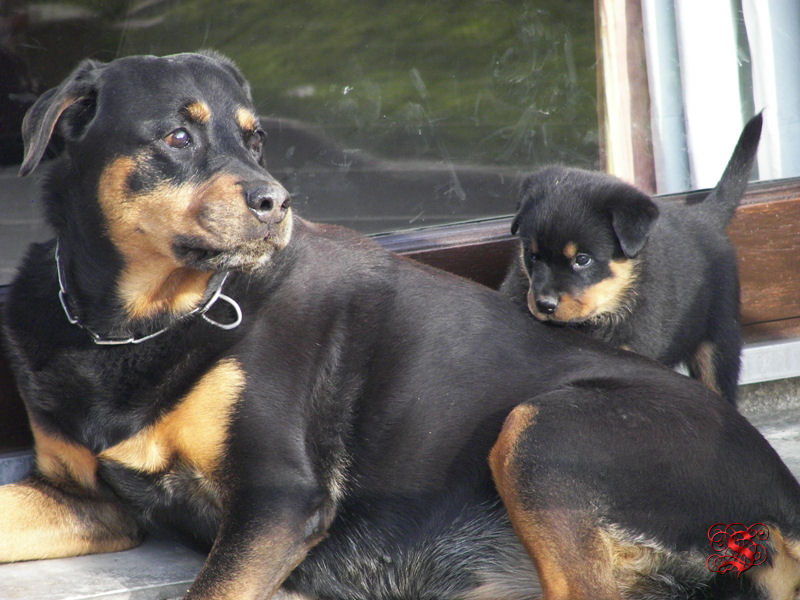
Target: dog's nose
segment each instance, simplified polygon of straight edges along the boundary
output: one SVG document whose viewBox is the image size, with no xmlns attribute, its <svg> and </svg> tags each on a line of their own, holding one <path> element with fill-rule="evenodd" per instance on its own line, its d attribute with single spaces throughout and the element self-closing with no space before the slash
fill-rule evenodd
<svg viewBox="0 0 800 600">
<path fill-rule="evenodd" d="M 259 183 L 248 184 L 243 186 L 243 190 L 246 204 L 255 215 L 261 222 L 279 222 L 283 219 L 290 204 L 290 197 L 288 193 L 281 185 L 271 183 L 257 182 Z"/>
<path fill-rule="evenodd" d="M 541 313 L 549 315 L 554 313 L 558 306 L 558 299 L 554 296 L 549 295 L 538 297 L 535 302 L 536 307 Z"/>
</svg>

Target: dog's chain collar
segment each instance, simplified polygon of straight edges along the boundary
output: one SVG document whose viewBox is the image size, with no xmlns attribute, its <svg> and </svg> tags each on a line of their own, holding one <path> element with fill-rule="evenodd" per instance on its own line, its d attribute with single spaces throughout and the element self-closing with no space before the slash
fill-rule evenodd
<svg viewBox="0 0 800 600">
<path fill-rule="evenodd" d="M 225 272 L 215 290 L 206 302 L 185 315 L 181 319 L 199 314 L 205 321 L 223 330 L 230 330 L 238 327 L 242 320 L 242 311 L 238 303 L 233 299 L 222 293 L 222 288 L 230 272 Z M 169 330 L 170 326 L 165 327 L 152 333 L 139 337 L 133 336 L 125 338 L 110 338 L 102 336 L 81 322 L 73 313 L 69 307 L 68 294 L 65 284 L 65 278 L 60 258 L 60 244 L 56 239 L 55 258 L 59 288 L 59 300 L 68 322 L 81 328 L 87 332 L 96 345 L 114 345 L 139 344 L 155 338 Z M 207 313 L 218 300 L 226 302 L 233 308 L 236 314 L 235 320 L 230 323 L 221 323 L 209 317 Z"/>
</svg>

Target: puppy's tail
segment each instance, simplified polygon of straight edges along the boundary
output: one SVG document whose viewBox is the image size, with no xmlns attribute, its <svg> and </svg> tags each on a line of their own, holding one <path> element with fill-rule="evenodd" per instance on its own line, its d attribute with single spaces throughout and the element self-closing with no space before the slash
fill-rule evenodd
<svg viewBox="0 0 800 600">
<path fill-rule="evenodd" d="M 746 189 L 747 185 L 759 144 L 763 120 L 762 113 L 757 113 L 745 126 L 729 161 L 717 185 L 702 202 L 703 206 L 713 212 L 714 221 L 723 226 L 727 226 L 732 218 L 739 203 Z"/>
</svg>

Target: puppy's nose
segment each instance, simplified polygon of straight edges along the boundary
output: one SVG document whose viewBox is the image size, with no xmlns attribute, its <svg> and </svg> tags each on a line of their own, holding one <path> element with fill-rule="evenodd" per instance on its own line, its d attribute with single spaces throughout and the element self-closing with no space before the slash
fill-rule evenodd
<svg viewBox="0 0 800 600">
<path fill-rule="evenodd" d="M 541 313 L 549 315 L 554 313 L 558 306 L 558 299 L 554 296 L 547 295 L 539 297 L 535 300 L 536 307 Z"/>
<path fill-rule="evenodd" d="M 280 222 L 284 217 L 290 204 L 290 196 L 283 186 L 273 183 L 257 182 L 243 185 L 243 190 L 245 201 L 248 207 L 261 222 Z"/>
</svg>

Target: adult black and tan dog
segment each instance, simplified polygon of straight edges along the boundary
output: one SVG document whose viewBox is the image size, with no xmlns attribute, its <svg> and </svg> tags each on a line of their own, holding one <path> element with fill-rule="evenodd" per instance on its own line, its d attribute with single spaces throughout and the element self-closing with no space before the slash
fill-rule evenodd
<svg viewBox="0 0 800 600">
<path fill-rule="evenodd" d="M 763 118 L 759 113 L 747 123 L 719 183 L 702 201 L 686 204 L 654 199 L 635 187 L 604 173 L 556 166 L 544 168 L 528 176 L 522 184 L 520 204 L 511 229 L 520 239 L 519 259 L 511 265 L 500 289 L 542 321 L 570 326 L 593 337 L 673 366 L 685 361 L 692 375 L 735 404 L 742 344 L 739 321 L 739 284 L 736 253 L 725 231 L 745 191 L 760 139 Z"/>
<path fill-rule="evenodd" d="M 210 550 L 186 598 L 519 599 L 682 597 L 701 589 L 746 589 L 772 599 L 789 600 L 800 582 L 800 487 L 769 445 L 739 414 L 699 385 L 638 357 L 595 346 L 595 341 L 535 324 L 498 293 L 383 251 L 374 243 L 344 229 L 311 224 L 291 214 L 286 192 L 260 165 L 262 137 L 245 80 L 229 61 L 213 53 L 119 59 L 107 64 L 87 61 L 34 105 L 24 123 L 24 174 L 35 168 L 53 137 L 64 144 L 46 182 L 45 206 L 57 240 L 32 247 L 9 294 L 5 332 L 35 439 L 37 472 L 21 482 L 0 487 L 0 561 L 12 561 L 116 550 L 136 545 L 146 531 L 173 532 Z M 709 528 L 718 523 L 763 523 L 770 528 L 769 561 L 746 572 L 745 577 L 715 576 L 707 567 Z"/>
</svg>

